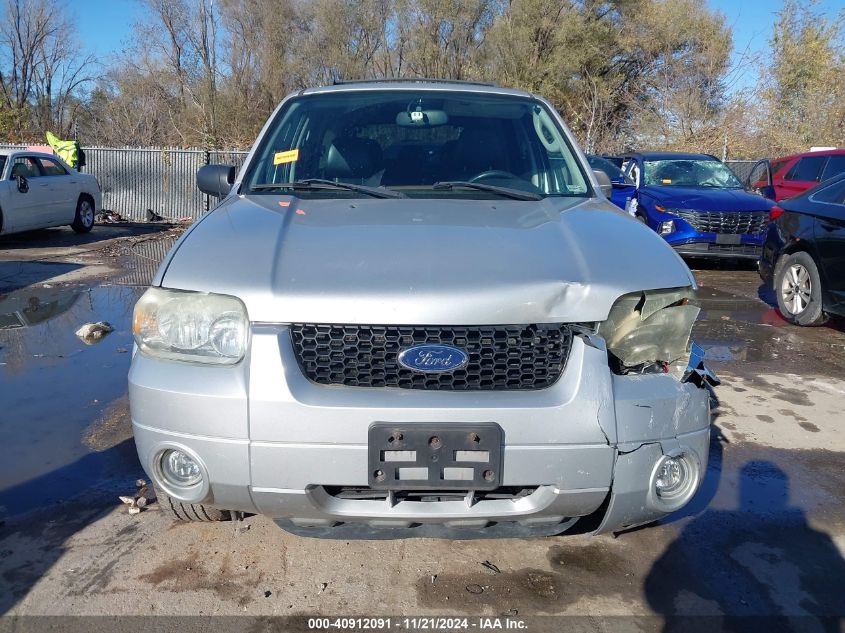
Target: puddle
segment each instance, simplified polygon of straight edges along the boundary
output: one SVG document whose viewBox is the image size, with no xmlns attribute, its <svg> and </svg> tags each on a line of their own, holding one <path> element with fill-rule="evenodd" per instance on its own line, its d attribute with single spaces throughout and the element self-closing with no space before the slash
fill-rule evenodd
<svg viewBox="0 0 845 633">
<path fill-rule="evenodd" d="M 144 289 L 124 287 L 102 287 L 86 290 L 75 288 L 30 288 L 0 297 L 0 443 L 5 449 L 0 468 L 0 516 L 15 514 L 73 495 L 110 468 L 123 463 L 134 472 L 137 463 L 126 430 L 113 428 L 127 423 L 125 397 L 132 345 L 131 320 L 133 305 Z M 82 324 L 107 320 L 115 329 L 96 344 L 87 345 L 74 334 Z"/>
<path fill-rule="evenodd" d="M 738 368 L 750 363 L 760 364 L 755 370 L 782 371 L 784 366 L 797 373 L 821 373 L 837 375 L 843 367 L 843 351 L 845 347 L 845 333 L 835 326 L 819 328 L 802 328 L 789 324 L 772 305 L 768 297 L 762 296 L 759 287 L 757 293 L 740 296 L 715 287 L 700 287 L 696 295 L 702 310 L 692 332 L 694 340 L 705 349 L 708 360 L 712 363 L 733 365 Z"/>
</svg>

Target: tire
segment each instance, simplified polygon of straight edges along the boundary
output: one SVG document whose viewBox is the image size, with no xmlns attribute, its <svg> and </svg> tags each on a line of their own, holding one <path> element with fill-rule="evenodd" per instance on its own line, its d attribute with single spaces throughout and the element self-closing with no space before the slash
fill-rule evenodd
<svg viewBox="0 0 845 633">
<path fill-rule="evenodd" d="M 635 217 L 639 222 L 645 225 L 647 225 L 647 221 L 645 217 L 639 214 L 638 213 Z"/>
<path fill-rule="evenodd" d="M 821 285 L 818 269 L 813 259 L 808 253 L 801 251 L 783 257 L 779 260 L 774 278 L 774 289 L 780 314 L 791 323 L 803 326 L 817 326 L 826 322 L 828 317 L 823 311 Z"/>
<path fill-rule="evenodd" d="M 157 487 L 155 487 L 156 498 L 162 511 L 175 521 L 191 522 L 206 522 L 229 521 L 232 517 L 230 511 L 216 508 L 199 504 L 184 503 L 171 497 Z"/>
<path fill-rule="evenodd" d="M 88 196 L 84 195 L 79 198 L 77 205 L 75 218 L 73 222 L 70 226 L 75 232 L 80 234 L 90 232 L 93 227 L 95 214 L 94 201 Z"/>
</svg>

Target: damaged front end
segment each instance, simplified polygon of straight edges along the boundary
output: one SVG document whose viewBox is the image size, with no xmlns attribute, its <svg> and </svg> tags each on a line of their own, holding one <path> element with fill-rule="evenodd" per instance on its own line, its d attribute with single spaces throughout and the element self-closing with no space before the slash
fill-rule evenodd
<svg viewBox="0 0 845 633">
<path fill-rule="evenodd" d="M 671 374 L 682 382 L 690 382 L 709 391 L 713 407 L 718 403 L 713 388 L 721 383 L 718 378 L 704 363 L 705 351 L 691 340 L 691 330 L 701 309 L 694 303 L 694 290 L 690 287 L 686 288 L 643 291 L 624 295 L 615 302 L 606 320 L 598 326 L 597 333 L 605 339 L 611 368 L 617 375 L 665 373 Z"/>
<path fill-rule="evenodd" d="M 606 342 L 612 369 L 618 374 L 672 373 L 680 378 L 686 370 L 691 351 L 689 344 L 692 327 L 700 311 L 699 307 L 692 303 L 693 293 L 691 288 L 632 292 L 619 298 L 614 304 L 606 320 L 599 325 L 598 332 Z"/>
<path fill-rule="evenodd" d="M 704 350 L 691 340 L 692 328 L 698 315 L 692 287 L 631 293 L 623 296 L 616 301 L 607 318 L 596 330 L 605 342 L 613 378 L 617 428 L 617 453 L 608 505 L 597 533 L 618 532 L 653 521 L 679 509 L 689 502 L 698 489 L 708 466 L 710 410 L 718 404 L 714 389 L 720 381 L 704 364 Z"/>
</svg>

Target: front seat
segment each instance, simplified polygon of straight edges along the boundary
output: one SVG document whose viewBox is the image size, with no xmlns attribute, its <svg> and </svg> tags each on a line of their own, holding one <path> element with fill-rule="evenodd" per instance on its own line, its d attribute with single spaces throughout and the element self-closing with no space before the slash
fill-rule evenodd
<svg viewBox="0 0 845 633">
<path fill-rule="evenodd" d="M 324 174 L 327 179 L 343 181 L 357 181 L 361 184 L 381 169 L 382 157 L 382 151 L 380 146 L 375 140 L 356 137 L 336 137 L 328 149 L 324 170 Z"/>
</svg>

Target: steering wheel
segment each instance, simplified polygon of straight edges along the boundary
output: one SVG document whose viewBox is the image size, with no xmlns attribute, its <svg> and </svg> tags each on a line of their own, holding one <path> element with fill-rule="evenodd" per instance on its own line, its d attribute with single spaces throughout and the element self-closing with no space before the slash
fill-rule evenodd
<svg viewBox="0 0 845 633">
<path fill-rule="evenodd" d="M 490 170 L 479 173 L 468 180 L 468 181 L 473 183 L 490 178 L 500 178 L 520 180 L 520 178 L 514 174 L 503 170 Z"/>
</svg>

